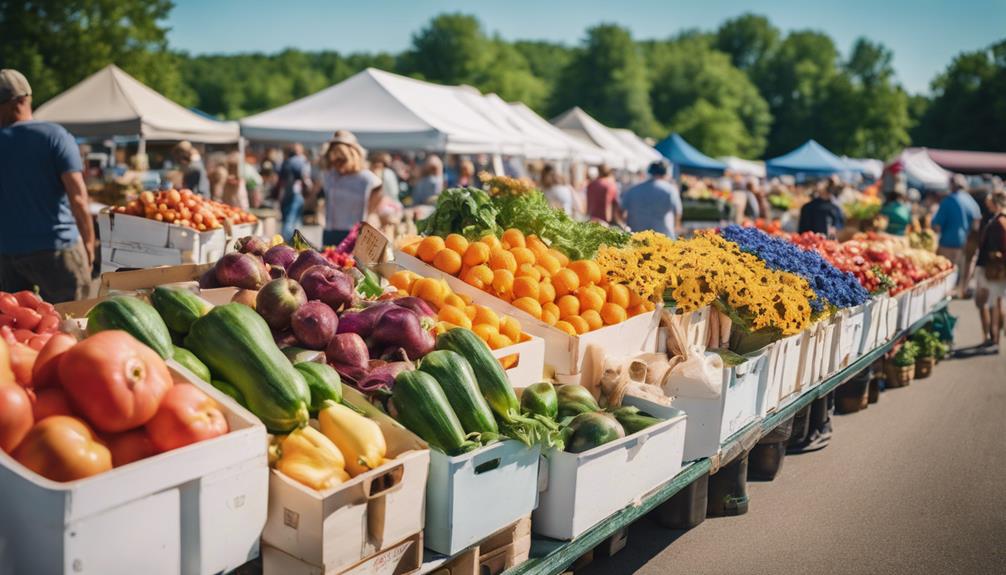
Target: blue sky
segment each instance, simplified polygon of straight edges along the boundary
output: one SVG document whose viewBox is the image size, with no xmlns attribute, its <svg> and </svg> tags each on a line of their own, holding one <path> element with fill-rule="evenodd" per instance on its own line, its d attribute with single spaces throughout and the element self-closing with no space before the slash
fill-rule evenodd
<svg viewBox="0 0 1006 575">
<path fill-rule="evenodd" d="M 864 36 L 887 45 L 895 53 L 895 66 L 901 83 L 912 92 L 928 91 L 929 81 L 961 51 L 979 49 L 1006 37 L 1006 0 L 937 1 L 929 0 L 852 0 L 823 2 L 772 0 L 748 3 L 731 0 L 678 1 L 626 0 L 610 2 L 553 0 L 489 2 L 476 0 L 461 2 L 441 0 L 421 2 L 375 0 L 352 2 L 315 0 L 274 1 L 244 0 L 178 0 L 169 21 L 171 47 L 195 53 L 274 52 L 289 47 L 310 50 L 330 49 L 342 52 L 377 51 L 397 52 L 408 47 L 411 35 L 439 12 L 460 11 L 477 15 L 488 30 L 508 39 L 537 39 L 576 44 L 587 27 L 602 22 L 614 22 L 630 28 L 636 38 L 663 38 L 689 28 L 712 29 L 724 20 L 748 11 L 766 15 L 781 30 L 816 29 L 829 33 L 845 54 L 857 37 Z"/>
</svg>

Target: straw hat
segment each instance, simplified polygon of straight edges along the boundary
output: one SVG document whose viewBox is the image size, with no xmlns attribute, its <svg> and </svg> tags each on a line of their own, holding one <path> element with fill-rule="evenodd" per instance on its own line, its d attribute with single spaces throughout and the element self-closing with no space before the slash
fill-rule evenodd
<svg viewBox="0 0 1006 575">
<path fill-rule="evenodd" d="M 347 130 L 337 130 L 334 134 L 332 139 L 329 141 L 329 145 L 344 144 L 354 147 L 360 154 L 362 159 L 367 157 L 367 151 L 359 143 L 355 135 L 351 132 Z"/>
</svg>

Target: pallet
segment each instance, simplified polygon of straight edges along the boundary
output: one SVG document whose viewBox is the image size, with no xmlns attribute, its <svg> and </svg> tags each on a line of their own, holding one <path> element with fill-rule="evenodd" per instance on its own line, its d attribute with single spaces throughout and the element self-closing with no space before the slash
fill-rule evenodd
<svg viewBox="0 0 1006 575">
<path fill-rule="evenodd" d="M 485 539 L 478 544 L 458 554 L 448 558 L 440 556 L 428 556 L 419 572 L 420 574 L 441 575 L 499 575 L 510 569 L 517 567 L 528 560 L 531 546 L 531 517 L 528 515 Z"/>
</svg>

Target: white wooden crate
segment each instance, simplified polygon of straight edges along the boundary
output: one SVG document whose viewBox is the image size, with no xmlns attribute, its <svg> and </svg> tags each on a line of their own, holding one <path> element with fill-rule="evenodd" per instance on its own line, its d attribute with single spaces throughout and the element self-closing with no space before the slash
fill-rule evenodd
<svg viewBox="0 0 1006 575">
<path fill-rule="evenodd" d="M 140 268 L 191 263 L 211 263 L 223 256 L 227 243 L 227 236 L 223 228 L 202 232 L 190 228 L 129 215 L 112 212 L 109 207 L 98 214 L 99 233 L 102 249 L 102 264 L 109 272 L 121 267 Z"/>
</svg>

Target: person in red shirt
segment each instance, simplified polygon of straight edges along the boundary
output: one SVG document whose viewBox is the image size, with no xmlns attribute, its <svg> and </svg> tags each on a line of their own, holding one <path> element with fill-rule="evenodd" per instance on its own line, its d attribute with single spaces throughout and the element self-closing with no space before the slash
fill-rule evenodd
<svg viewBox="0 0 1006 575">
<path fill-rule="evenodd" d="M 619 198 L 619 190 L 613 176 L 613 171 L 607 165 L 601 165 L 598 170 L 598 177 L 592 180 L 587 187 L 587 214 L 593 220 L 611 224 L 616 222 L 616 215 L 620 213 Z"/>
</svg>

